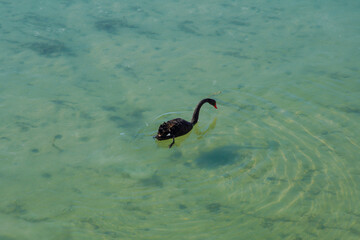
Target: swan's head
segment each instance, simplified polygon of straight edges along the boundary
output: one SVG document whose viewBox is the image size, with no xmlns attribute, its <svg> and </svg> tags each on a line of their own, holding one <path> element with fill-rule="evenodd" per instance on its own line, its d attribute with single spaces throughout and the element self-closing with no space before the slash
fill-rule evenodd
<svg viewBox="0 0 360 240">
<path fill-rule="evenodd" d="M 213 106 L 217 109 L 216 102 L 214 99 L 210 99 L 209 97 L 208 102 L 209 104 Z"/>
</svg>

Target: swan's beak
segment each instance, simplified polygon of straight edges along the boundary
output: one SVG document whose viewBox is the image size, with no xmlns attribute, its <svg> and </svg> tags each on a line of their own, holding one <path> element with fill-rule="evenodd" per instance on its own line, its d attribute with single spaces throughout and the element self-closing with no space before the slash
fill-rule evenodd
<svg viewBox="0 0 360 240">
<path fill-rule="evenodd" d="M 214 107 L 217 109 L 217 107 L 215 103 Z"/>
</svg>

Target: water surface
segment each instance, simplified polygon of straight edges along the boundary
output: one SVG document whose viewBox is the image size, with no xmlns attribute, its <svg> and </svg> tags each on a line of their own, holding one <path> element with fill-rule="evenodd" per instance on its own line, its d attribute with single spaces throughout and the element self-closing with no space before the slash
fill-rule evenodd
<svg viewBox="0 0 360 240">
<path fill-rule="evenodd" d="M 38 1 L 4 1 L 0 2 L 0 120 L 0 239 L 360 239 L 360 233 L 360 163 L 360 54 L 359 1 L 353 1 L 200 1 Z M 190 134 L 177 139 L 173 148 L 167 149 L 169 142 L 157 143 L 151 137 L 162 122 L 177 117 L 189 120 L 198 101 L 206 97 L 217 99 L 218 111 L 206 104 L 202 109 L 199 122 Z"/>
</svg>

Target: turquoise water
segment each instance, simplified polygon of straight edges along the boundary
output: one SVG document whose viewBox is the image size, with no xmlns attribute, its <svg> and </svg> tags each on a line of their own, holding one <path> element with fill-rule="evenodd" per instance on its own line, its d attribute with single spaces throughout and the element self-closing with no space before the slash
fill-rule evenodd
<svg viewBox="0 0 360 240">
<path fill-rule="evenodd" d="M 0 5 L 0 197 L 0 239 L 312 239 L 360 239 L 360 44 L 360 2 L 356 1 L 120 1 L 69 0 L 53 1 L 21 1 L 1 0 Z M 206 104 L 201 110 L 199 122 L 190 134 L 178 139 L 172 149 L 167 148 L 171 141 L 158 143 L 151 138 L 163 121 L 178 117 L 189 120 L 198 101 L 206 97 L 217 99 L 218 111 Z"/>
</svg>

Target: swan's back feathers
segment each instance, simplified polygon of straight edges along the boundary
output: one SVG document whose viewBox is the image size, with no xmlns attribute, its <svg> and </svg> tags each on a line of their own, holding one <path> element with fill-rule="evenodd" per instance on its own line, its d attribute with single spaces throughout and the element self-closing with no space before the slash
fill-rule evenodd
<svg viewBox="0 0 360 240">
<path fill-rule="evenodd" d="M 166 122 L 160 125 L 156 138 L 159 140 L 163 140 L 184 135 L 189 132 L 192 128 L 193 127 L 191 123 L 185 120 L 180 118 L 176 118 Z"/>
</svg>

